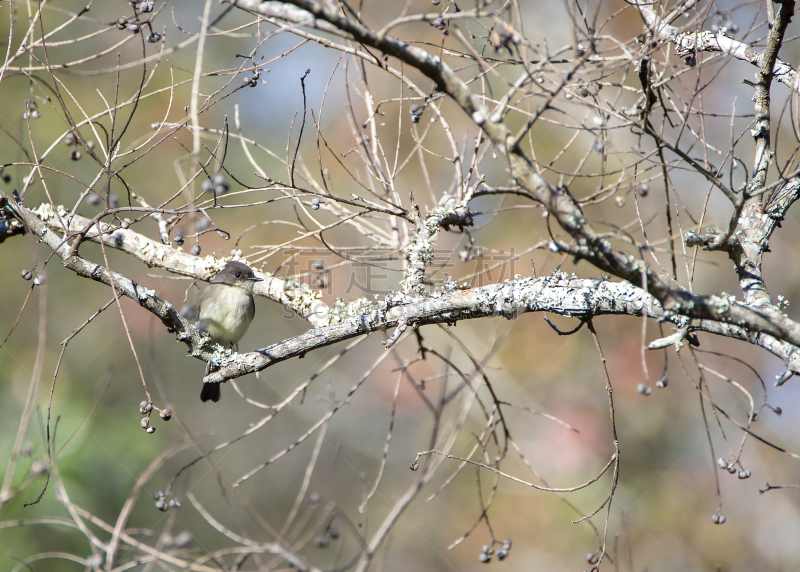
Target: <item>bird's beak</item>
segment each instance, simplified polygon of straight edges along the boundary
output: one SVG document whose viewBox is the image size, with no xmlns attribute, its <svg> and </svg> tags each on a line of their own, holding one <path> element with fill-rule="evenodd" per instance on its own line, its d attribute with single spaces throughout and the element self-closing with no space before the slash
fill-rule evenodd
<svg viewBox="0 0 800 572">
<path fill-rule="evenodd" d="M 263 278 L 255 277 L 251 277 L 253 278 L 248 278 L 249 282 L 250 281 L 256 282 L 263 281 Z"/>
</svg>

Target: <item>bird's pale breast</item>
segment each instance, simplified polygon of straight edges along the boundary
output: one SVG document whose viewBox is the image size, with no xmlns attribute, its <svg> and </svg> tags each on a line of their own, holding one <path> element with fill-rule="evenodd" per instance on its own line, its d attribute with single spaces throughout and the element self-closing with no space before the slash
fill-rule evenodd
<svg viewBox="0 0 800 572">
<path fill-rule="evenodd" d="M 230 286 L 216 287 L 221 289 L 215 297 L 204 300 L 201 304 L 199 320 L 207 325 L 207 331 L 214 340 L 222 344 L 236 344 L 243 337 L 253 318 L 255 309 L 251 294 L 242 288 Z M 225 311 L 229 308 L 245 306 L 245 311 L 241 312 L 231 311 Z M 226 317 L 221 320 L 217 319 L 222 315 Z"/>
</svg>

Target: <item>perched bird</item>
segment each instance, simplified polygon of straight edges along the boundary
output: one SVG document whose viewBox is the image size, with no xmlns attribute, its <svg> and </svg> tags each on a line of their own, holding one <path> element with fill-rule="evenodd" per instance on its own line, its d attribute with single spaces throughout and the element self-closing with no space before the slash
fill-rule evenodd
<svg viewBox="0 0 800 572">
<path fill-rule="evenodd" d="M 216 343 L 226 346 L 231 346 L 238 350 L 236 345 L 246 332 L 255 314 L 255 307 L 253 293 L 255 282 L 263 280 L 255 276 L 251 268 L 242 262 L 231 261 L 217 274 L 203 293 L 200 299 L 197 328 L 206 331 Z M 201 393 L 201 400 L 218 402 L 221 394 L 220 383 L 204 383 Z M 206 376 L 212 371 L 210 362 L 206 368 Z"/>
</svg>

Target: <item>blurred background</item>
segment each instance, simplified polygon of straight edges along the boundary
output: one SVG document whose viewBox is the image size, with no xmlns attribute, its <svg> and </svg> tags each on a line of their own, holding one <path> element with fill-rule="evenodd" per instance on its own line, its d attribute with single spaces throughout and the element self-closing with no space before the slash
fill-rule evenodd
<svg viewBox="0 0 800 572">
<path fill-rule="evenodd" d="M 79 570 L 104 561 L 90 538 L 106 540 L 129 499 L 128 534 L 152 546 L 170 546 L 187 561 L 232 545 L 201 512 L 210 513 L 225 528 L 258 541 L 273 541 L 263 522 L 289 540 L 293 550 L 322 570 L 347 566 L 358 551 L 358 535 L 371 536 L 419 476 L 408 468 L 419 452 L 431 450 L 432 434 L 457 418 L 457 398 L 437 420 L 430 407 L 461 381 L 442 359 L 420 360 L 418 341 L 411 335 L 385 356 L 382 342 L 390 333 L 373 332 L 329 366 L 350 341 L 272 367 L 226 385 L 219 405 L 198 400 L 204 368 L 145 309 L 121 299 L 133 348 L 156 405 L 172 408 L 171 421 L 153 417 L 151 435 L 140 428 L 139 403 L 147 397 L 118 307 L 113 303 L 70 341 L 61 359 L 64 340 L 113 297 L 107 286 L 79 278 L 29 236 L 14 236 L 0 244 L 0 464 L 9 498 L 0 500 L 0 570 Z M 377 245 L 362 229 L 342 224 L 323 235 L 296 239 L 337 218 L 268 186 L 254 164 L 272 180 L 289 182 L 293 154 L 297 186 L 327 185 L 332 193 L 378 201 L 366 189 L 379 189 L 365 156 L 378 136 L 380 159 L 405 207 L 412 193 L 424 213 L 454 191 L 453 141 L 465 165 L 461 177 L 474 186 L 478 177 L 467 171 L 476 153 L 477 127 L 449 100 L 424 108 L 417 125 L 410 121 L 410 105 L 422 100 L 394 76 L 225 4 L 211 3 L 197 107 L 206 177 L 193 161 L 190 102 L 204 2 L 154 2 L 153 28 L 121 31 L 114 23 L 135 13 L 127 1 L 93 3 L 91 10 L 73 22 L 83 3 L 0 3 L 0 35 L 13 56 L 30 27 L 47 30 L 49 47 L 9 59 L 0 84 L 2 191 L 23 190 L 28 208 L 48 201 L 70 209 L 94 180 L 101 202 L 87 196 L 76 212 L 91 219 L 104 208 L 107 191 L 128 206 L 127 189 L 116 179 L 110 183 L 80 143 L 66 144 L 66 109 L 77 122 L 142 93 L 134 112 L 133 104 L 80 130 L 96 151 L 125 129 L 114 164 L 131 190 L 151 204 L 176 208 L 204 192 L 203 181 L 212 179 L 219 206 L 207 211 L 215 226 L 230 235 L 210 230 L 202 215 L 187 214 L 170 230 L 173 247 L 228 257 L 237 250 L 258 269 L 311 285 L 328 304 L 398 291 L 403 251 Z M 799 460 L 747 438 L 739 460 L 751 478 L 715 469 L 716 459 L 736 457 L 744 433 L 706 405 L 703 411 L 697 390 L 699 362 L 752 393 L 759 414 L 751 429 L 765 440 L 798 455 L 798 388 L 794 379 L 779 389 L 773 383 L 785 366 L 760 348 L 702 334 L 696 362 L 686 348 L 646 354 L 647 374 L 642 370 L 642 319 L 614 316 L 594 320 L 613 389 L 620 446 L 619 483 L 609 513 L 602 509 L 592 520 L 601 534 L 608 521 L 606 568 L 632 570 L 797 570 L 800 565 L 800 491 L 791 488 L 759 493 L 767 484 L 800 484 Z M 498 469 L 535 485 L 572 488 L 600 473 L 613 451 L 606 381 L 595 343 L 585 327 L 574 335 L 559 336 L 540 315 L 460 321 L 455 327 L 424 326 L 423 341 L 480 384 L 471 356 L 480 361 L 498 399 L 509 403 L 504 419 L 525 462 L 514 448 Z M 559 498 L 454 460 L 420 459 L 441 464 L 431 480 L 400 516 L 372 566 L 384 570 L 468 570 L 481 567 L 481 546 L 512 540 L 508 558 L 488 564 L 509 570 L 587 570 L 598 543 L 589 523 L 571 522 L 598 509 L 610 494 L 612 470 L 593 485 Z M 548 223 L 535 203 L 519 197 L 480 196 L 469 205 L 477 214 L 470 232 L 441 232 L 435 282 L 448 276 L 473 286 L 560 270 L 588 278 L 602 274 L 583 261 L 576 264 L 548 250 Z M 649 145 L 613 117 L 564 97 L 533 127 L 526 145 L 552 184 L 568 183 L 583 198 L 609 186 L 612 175 L 597 180 L 592 171 L 626 171 L 626 152 Z M 705 208 L 704 226 L 725 226 L 732 210 L 695 172 L 671 170 L 671 202 L 666 204 L 660 167 L 641 166 L 644 193 L 628 180 L 614 193 L 600 193 L 586 213 L 597 227 L 625 228 L 640 240 L 642 221 L 665 269 L 671 264 L 665 209 L 673 209 L 673 224 L 693 225 Z M 676 101 L 691 102 L 705 112 L 704 141 L 725 150 L 741 135 L 735 155 L 752 168 L 752 89 L 741 81 L 756 69 L 738 60 L 719 59 L 681 74 L 671 84 Z M 554 58 L 571 56 L 575 4 L 522 2 L 513 6 L 516 30 Z M 150 267 L 107 247 L 108 265 L 178 307 L 195 304 L 205 284 Z M 765 33 L 765 3 L 702 3 L 677 25 L 726 26 L 738 40 L 756 42 Z M 798 299 L 796 246 L 800 233 L 795 209 L 771 242 L 764 268 L 773 294 Z M 253 351 L 309 330 L 308 322 L 263 298 L 256 299 L 256 319 L 238 347 Z M 487 29 L 467 21 L 452 22 L 447 35 L 427 22 L 408 22 L 390 32 L 435 52 L 444 44 L 464 51 L 455 29 L 489 41 Z M 640 15 L 617 0 L 582 7 L 602 25 L 602 33 L 627 43 L 643 31 Z M 737 277 L 724 254 L 699 252 L 693 278 L 695 293 L 738 292 Z M 630 64 L 593 79 L 594 101 L 633 106 L 641 87 Z M 405 6 L 365 1 L 361 19 L 378 29 L 403 14 L 454 12 L 451 2 L 411 0 Z M 796 148 L 788 88 L 776 84 L 772 113 L 783 130 L 775 137 L 776 161 L 787 161 Z M 723 411 L 745 424 L 751 403 L 727 380 L 705 371 L 708 392 Z M 467 457 L 485 429 L 486 417 L 474 403 L 449 452 Z M 488 187 L 510 185 L 503 161 L 483 142 L 474 161 Z M 520 71 L 500 64 L 470 85 L 497 100 Z M 237 440 L 180 472 L 171 488 L 180 505 L 161 513 L 153 499 L 198 453 Z M 136 561 L 125 542 L 117 554 L 118 570 L 178 569 Z M 47 471 L 46 421 L 50 387 L 53 464 L 50 485 L 38 504 Z M 307 389 L 272 418 L 272 411 L 244 399 L 275 406 L 321 370 Z M 286 569 L 286 562 L 262 556 L 243 561 L 242 569 Z M 335 406 L 342 406 L 325 426 L 275 461 Z M 20 278 L 21 271 L 46 263 L 42 287 Z M 159 226 L 151 217 L 131 228 L 158 241 Z M 707 159 L 721 167 L 726 160 L 735 187 L 745 179 L 724 154 Z M 779 56 L 796 66 L 800 55 L 796 41 L 787 41 Z M 80 255 L 105 266 L 99 246 L 86 242 Z M 432 84 L 406 67 L 402 71 L 429 96 Z M 685 282 L 693 254 L 679 252 L 679 278 Z M 254 88 L 240 86 L 257 63 L 261 73 Z M 44 184 L 28 165 L 45 155 Z M 577 320 L 548 316 L 564 332 L 577 326 Z M 35 392 L 27 425 L 17 437 L 30 392 Z M 390 236 L 391 222 L 378 216 L 370 224 Z M 546 83 L 568 68 L 556 65 L 542 73 Z M 516 105 L 535 112 L 541 101 L 533 96 Z M 647 324 L 647 341 L 660 337 L 658 323 Z M 492 464 L 497 447 L 473 460 Z M 476 78 L 481 72 L 466 63 L 462 77 Z M 594 121 L 603 132 L 575 129 Z M 477 390 L 484 403 L 492 404 L 486 387 Z"/>
</svg>

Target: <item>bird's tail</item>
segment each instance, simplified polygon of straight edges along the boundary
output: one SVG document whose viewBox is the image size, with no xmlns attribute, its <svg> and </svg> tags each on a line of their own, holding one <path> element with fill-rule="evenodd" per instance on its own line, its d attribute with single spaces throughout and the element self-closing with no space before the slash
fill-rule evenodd
<svg viewBox="0 0 800 572">
<path fill-rule="evenodd" d="M 221 395 L 221 387 L 219 382 L 214 383 L 204 382 L 200 395 L 202 402 L 212 401 L 216 403 L 219 402 Z M 211 363 L 207 363 L 205 372 L 205 376 L 207 376 L 218 368 L 212 366 Z"/>
</svg>

